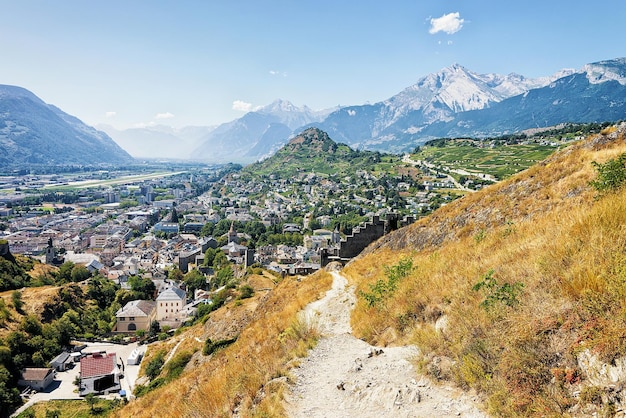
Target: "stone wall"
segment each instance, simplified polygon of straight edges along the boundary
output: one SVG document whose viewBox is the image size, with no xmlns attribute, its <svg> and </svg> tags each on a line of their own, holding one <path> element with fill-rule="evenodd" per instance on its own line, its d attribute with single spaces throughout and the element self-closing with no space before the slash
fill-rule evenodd
<svg viewBox="0 0 626 418">
<path fill-rule="evenodd" d="M 414 222 L 414 217 L 405 217 L 401 221 L 396 213 L 389 213 L 384 221 L 377 216 L 374 216 L 371 221 L 367 222 L 353 229 L 352 234 L 341 240 L 338 248 L 330 249 L 323 249 L 321 253 L 321 266 L 323 267 L 332 261 L 337 261 L 344 262 L 359 255 L 366 247 L 386 234 L 401 227 L 406 226 Z"/>
</svg>

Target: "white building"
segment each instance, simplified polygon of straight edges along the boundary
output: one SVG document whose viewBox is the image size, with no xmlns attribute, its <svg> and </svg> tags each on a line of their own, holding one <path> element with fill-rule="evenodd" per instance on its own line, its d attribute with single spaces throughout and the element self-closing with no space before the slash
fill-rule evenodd
<svg viewBox="0 0 626 418">
<path fill-rule="evenodd" d="M 160 293 L 156 300 L 157 306 L 157 321 L 172 319 L 178 319 L 179 314 L 186 302 L 186 292 L 176 287 L 170 287 Z"/>
</svg>

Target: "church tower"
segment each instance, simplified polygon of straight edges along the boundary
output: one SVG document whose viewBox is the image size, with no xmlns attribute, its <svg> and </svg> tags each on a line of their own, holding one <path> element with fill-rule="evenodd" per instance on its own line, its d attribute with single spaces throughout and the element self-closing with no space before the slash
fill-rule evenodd
<svg viewBox="0 0 626 418">
<path fill-rule="evenodd" d="M 231 226 L 228 233 L 228 243 L 233 242 L 238 243 L 238 236 L 234 226 L 234 221 L 232 221 L 231 224 Z"/>
</svg>

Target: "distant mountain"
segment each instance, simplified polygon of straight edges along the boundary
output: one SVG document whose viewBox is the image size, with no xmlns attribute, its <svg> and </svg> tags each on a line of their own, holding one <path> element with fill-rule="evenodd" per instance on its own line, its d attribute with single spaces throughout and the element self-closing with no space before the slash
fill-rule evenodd
<svg viewBox="0 0 626 418">
<path fill-rule="evenodd" d="M 130 153 L 134 158 L 155 158 L 188 159 L 192 151 L 198 146 L 201 139 L 216 128 L 213 126 L 189 126 L 179 129 L 168 126 L 162 125 L 149 126 L 140 128 L 133 128 L 122 130 L 118 130 L 109 125 L 98 125 L 97 128 L 105 132 L 113 138 L 115 142 Z"/>
<path fill-rule="evenodd" d="M 474 73 L 458 65 L 454 65 L 435 74 L 428 75 L 389 100 L 371 105 L 346 107 L 331 114 L 323 122 L 311 125 L 325 130 L 336 139 L 360 148 L 399 152 L 408 150 L 432 138 L 462 136 L 481 137 L 501 135 L 531 128 L 540 128 L 567 122 L 576 123 L 614 121 L 626 118 L 626 57 L 586 65 L 580 70 L 563 70 L 550 77 L 530 79 L 514 74 L 503 76 L 492 74 L 483 75 Z"/>
<path fill-rule="evenodd" d="M 550 83 L 550 78 L 529 79 L 517 74 L 510 74 L 506 76 L 495 74 L 480 74 L 473 72 L 457 63 L 436 73 L 425 76 L 413 85 L 387 100 L 370 105 L 345 107 L 333 113 L 322 122 L 312 125 L 327 131 L 336 139 L 361 148 L 387 150 L 397 148 L 396 143 L 412 142 L 415 137 L 419 137 L 421 131 L 432 123 L 452 120 L 457 114 L 468 111 L 486 109 L 508 98 Z"/>
<path fill-rule="evenodd" d="M 249 163 L 272 154 L 290 138 L 299 127 L 324 119 L 332 111 L 314 111 L 305 106 L 299 108 L 286 100 L 278 100 L 269 105 L 248 113 L 236 120 L 219 126 L 202 138 L 201 144 L 192 154 L 192 158 L 215 162 L 233 161 Z"/>
<path fill-rule="evenodd" d="M 14 86 L 0 85 L 0 165 L 7 167 L 26 165 L 69 165 L 120 164 L 132 162 L 133 158 L 121 148 L 105 133 L 86 125 L 78 119 L 43 101 L 26 89 Z"/>
<path fill-rule="evenodd" d="M 416 83 L 386 100 L 372 104 L 357 105 L 316 112 L 305 106 L 299 107 L 285 100 L 278 100 L 269 105 L 246 114 L 242 117 L 214 128 L 196 127 L 193 135 L 160 127 L 152 127 L 139 130 L 116 131 L 103 127 L 116 141 L 137 157 L 185 157 L 212 162 L 235 162 L 247 164 L 271 156 L 293 136 L 310 127 L 316 127 L 327 133 L 336 141 L 347 144 L 354 149 L 364 149 L 391 152 L 405 152 L 433 138 L 461 136 L 481 137 L 502 135 L 532 128 L 543 128 L 563 123 L 575 123 L 615 121 L 626 118 L 624 99 L 626 95 L 626 57 L 588 64 L 579 70 L 565 69 L 550 76 L 532 79 L 514 73 L 506 75 L 476 73 L 456 64 L 419 79 Z"/>
</svg>

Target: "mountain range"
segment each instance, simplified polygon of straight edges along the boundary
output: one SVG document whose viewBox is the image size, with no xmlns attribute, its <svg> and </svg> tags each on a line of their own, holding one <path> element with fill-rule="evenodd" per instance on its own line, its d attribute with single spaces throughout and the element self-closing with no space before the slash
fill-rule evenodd
<svg viewBox="0 0 626 418">
<path fill-rule="evenodd" d="M 567 122 L 576 123 L 614 121 L 626 118 L 626 57 L 584 65 L 580 70 L 565 69 L 547 77 L 527 78 L 518 74 L 479 74 L 457 64 L 421 78 L 413 85 L 386 100 L 372 104 L 356 105 L 315 112 L 307 107 L 298 107 L 285 100 L 279 100 L 263 108 L 247 113 L 243 117 L 216 127 L 197 141 L 194 147 L 187 149 L 191 157 L 214 162 L 233 161 L 247 163 L 267 157 L 304 129 L 314 127 L 321 129 L 339 142 L 345 143 L 353 148 L 395 152 L 405 152 L 433 138 L 462 136 L 483 137 L 504 135 L 532 128 L 543 128 Z"/>
<path fill-rule="evenodd" d="M 122 164 L 132 162 L 134 159 L 107 135 L 85 124 L 78 119 L 49 104 L 45 103 L 31 92 L 21 87 L 0 85 L 0 167 L 10 167 L 24 165 L 81 165 Z"/>
<path fill-rule="evenodd" d="M 306 106 L 299 107 L 285 100 L 278 100 L 266 106 L 247 113 L 241 118 L 216 126 L 196 126 L 177 129 L 161 125 L 123 130 L 104 125 L 92 128 L 52 105 L 48 105 L 24 88 L 0 85 L 0 163 L 4 165 L 19 164 L 81 164 L 122 163 L 132 161 L 131 157 L 150 158 L 189 159 L 215 163 L 234 162 L 247 164 L 270 156 L 293 137 L 310 127 L 319 128 L 336 140 L 353 148 L 391 152 L 406 152 L 433 138 L 463 136 L 479 138 L 509 134 L 532 128 L 545 128 L 563 123 L 610 122 L 626 119 L 626 57 L 586 64 L 580 70 L 562 70 L 550 76 L 530 79 L 518 74 L 479 74 L 456 64 L 424 77 L 397 94 L 381 102 L 315 111 Z"/>
</svg>

